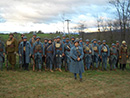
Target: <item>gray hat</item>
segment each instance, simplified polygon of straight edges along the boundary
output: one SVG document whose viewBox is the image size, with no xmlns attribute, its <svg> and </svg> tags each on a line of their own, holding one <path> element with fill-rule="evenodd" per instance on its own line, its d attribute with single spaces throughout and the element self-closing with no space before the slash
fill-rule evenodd
<svg viewBox="0 0 130 98">
<path fill-rule="evenodd" d="M 103 40 L 103 43 L 106 43 L 106 40 Z"/>
<path fill-rule="evenodd" d="M 75 39 L 74 35 L 73 37 L 72 35 L 71 39 L 74 38 Z"/>
<path fill-rule="evenodd" d="M 64 34 L 62 37 L 66 37 Z"/>
<path fill-rule="evenodd" d="M 86 38 L 86 42 L 89 42 L 91 40 L 87 39 Z"/>
<path fill-rule="evenodd" d="M 82 38 L 79 39 L 82 40 Z"/>
<path fill-rule="evenodd" d="M 69 38 L 66 38 L 66 40 L 69 40 Z"/>
<path fill-rule="evenodd" d="M 33 35 L 33 36 L 37 36 L 35 32 Z"/>
<path fill-rule="evenodd" d="M 98 43 L 101 43 L 100 39 L 99 41 L 98 39 Z"/>
<path fill-rule="evenodd" d="M 48 41 L 52 41 L 52 39 L 48 39 Z"/>
<path fill-rule="evenodd" d="M 36 39 L 40 39 L 39 35 L 38 37 L 37 35 Z"/>
<path fill-rule="evenodd" d="M 61 39 L 60 36 L 55 37 L 58 39 Z"/>
<path fill-rule="evenodd" d="M 119 43 L 119 41 L 116 41 L 116 43 Z"/>
<path fill-rule="evenodd" d="M 25 37 L 24 35 L 23 39 L 27 39 L 26 35 Z"/>
<path fill-rule="evenodd" d="M 115 46 L 114 42 L 113 44 L 112 42 L 112 46 Z"/>
<path fill-rule="evenodd" d="M 74 43 L 79 42 L 78 38 L 77 40 L 74 41 Z"/>
<path fill-rule="evenodd" d="M 44 40 L 48 40 L 48 38 L 44 38 Z"/>
<path fill-rule="evenodd" d="M 97 41 L 97 39 L 93 39 L 93 41 Z"/>
</svg>

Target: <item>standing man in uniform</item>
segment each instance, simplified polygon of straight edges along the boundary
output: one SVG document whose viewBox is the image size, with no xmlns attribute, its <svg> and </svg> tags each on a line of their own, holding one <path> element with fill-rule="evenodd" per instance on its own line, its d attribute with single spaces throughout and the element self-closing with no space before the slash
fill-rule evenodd
<svg viewBox="0 0 130 98">
<path fill-rule="evenodd" d="M 93 70 L 94 68 L 94 63 L 96 63 L 96 69 L 98 69 L 98 64 L 99 52 L 99 45 L 97 44 L 97 40 L 95 39 L 94 38 L 92 46 L 94 51 L 93 61 L 92 65 L 93 63 L 92 67 L 93 65 Z"/>
<path fill-rule="evenodd" d="M 79 44 L 82 48 L 84 45 L 82 38 L 80 38 Z"/>
<path fill-rule="evenodd" d="M 94 52 L 91 44 L 88 43 L 90 42 L 89 39 L 88 40 L 87 38 L 86 43 L 83 48 L 84 54 L 85 66 L 85 70 L 89 70 L 90 68 L 90 67 L 92 60 L 92 55 L 94 55 Z"/>
<path fill-rule="evenodd" d="M 5 48 L 4 44 L 0 39 L 0 70 L 3 71 L 3 64 L 5 61 Z"/>
<path fill-rule="evenodd" d="M 21 38 L 18 43 L 18 47 L 19 45 L 23 40 L 23 37 L 26 35 L 22 34 L 21 33 Z"/>
<path fill-rule="evenodd" d="M 44 51 L 43 45 L 40 41 L 40 37 L 35 38 L 37 39 L 35 43 L 33 44 L 32 53 L 35 63 L 35 66 L 33 66 L 34 71 L 33 69 L 34 72 L 36 66 L 37 71 L 38 69 L 40 73 L 41 71 L 41 69 L 43 61 L 42 58 L 44 54 L 45 56 Z"/>
<path fill-rule="evenodd" d="M 70 55 L 71 45 L 69 41 L 69 38 L 66 38 L 66 43 L 64 45 L 65 57 L 65 63 L 66 61 L 65 66 L 65 70 L 66 72 L 69 71 L 70 63 Z"/>
<path fill-rule="evenodd" d="M 62 43 L 65 44 L 66 42 L 66 36 L 64 34 L 62 37 Z"/>
<path fill-rule="evenodd" d="M 99 56 L 98 61 L 98 66 L 100 69 L 100 67 L 102 60 Z M 99 47 L 100 47 L 102 43 L 101 42 L 99 39 L 98 42 Z"/>
<path fill-rule="evenodd" d="M 11 34 L 13 33 L 9 34 L 9 38 L 6 43 L 6 51 L 8 58 L 8 60 L 11 65 L 11 69 L 13 69 L 14 70 L 16 62 L 16 56 L 18 48 L 18 44 L 16 39 L 15 39 L 13 34 Z"/>
<path fill-rule="evenodd" d="M 122 44 L 119 51 L 119 57 L 121 65 L 121 70 L 122 68 L 123 72 L 126 67 L 126 65 L 128 57 L 128 51 L 127 53 L 128 49 L 128 48 L 126 44 L 126 41 L 122 41 Z"/>
<path fill-rule="evenodd" d="M 37 36 L 34 32 L 33 36 L 29 41 L 31 45 L 31 48 L 33 48 L 33 44 L 36 42 L 36 38 Z M 32 66 L 35 66 L 35 62 L 33 57 L 31 56 L 33 63 L 33 65 L 31 61 L 31 67 L 35 68 Z M 33 68 L 33 70 L 34 70 L 34 69 Z"/>
<path fill-rule="evenodd" d="M 110 55 L 110 52 L 109 47 L 106 43 L 106 40 L 103 40 L 103 44 L 100 46 L 99 53 L 100 57 L 102 60 L 102 70 L 107 70 L 107 59 Z"/>
<path fill-rule="evenodd" d="M 118 56 L 118 52 L 117 51 L 116 46 L 113 42 L 112 45 L 112 47 L 110 49 L 110 70 L 116 70 L 116 64 Z"/>
<path fill-rule="evenodd" d="M 71 71 L 74 75 L 74 78 L 77 79 L 77 74 L 79 74 L 80 80 L 81 82 L 82 80 L 82 74 L 84 71 L 83 56 L 84 58 L 83 48 L 79 46 L 79 40 L 75 40 L 74 45 L 74 47 L 72 47 L 70 53 L 71 60 L 70 69 L 70 73 Z"/>
<path fill-rule="evenodd" d="M 25 68 L 23 69 L 29 71 L 29 66 L 31 53 L 31 45 L 29 41 L 27 41 L 27 37 L 25 36 L 24 35 L 23 40 L 20 44 L 19 47 L 19 54 L 22 59 L 22 68 Z"/>
<path fill-rule="evenodd" d="M 75 37 L 73 35 L 71 38 L 71 47 L 75 46 L 74 45 Z"/>
<path fill-rule="evenodd" d="M 120 45 L 119 41 L 116 41 L 116 45 L 117 53 L 117 57 L 116 68 L 118 68 L 119 60 L 119 53 Z M 121 68 L 121 63 L 120 65 L 120 70 Z"/>
<path fill-rule="evenodd" d="M 57 36 L 57 42 L 55 42 L 54 46 L 55 50 L 55 54 L 56 66 L 56 70 L 60 70 L 58 71 L 62 72 L 61 67 L 62 62 L 62 58 L 64 55 L 64 45 L 61 41 L 61 40 L 60 36 Z"/>
<path fill-rule="evenodd" d="M 46 37 L 44 40 L 43 47 L 45 50 L 45 55 L 43 57 L 43 64 L 46 64 L 44 65 L 43 65 L 45 69 L 45 72 L 47 70 L 46 57 L 45 58 L 46 53 L 46 49 L 48 44 L 48 39 Z"/>
<path fill-rule="evenodd" d="M 46 56 L 45 54 L 46 60 L 47 69 L 51 70 L 49 71 L 52 72 L 53 72 L 52 68 L 53 70 L 53 61 L 54 55 L 55 53 L 53 43 L 52 45 L 52 40 L 50 39 L 49 38 L 47 46 L 45 50 Z"/>
</svg>

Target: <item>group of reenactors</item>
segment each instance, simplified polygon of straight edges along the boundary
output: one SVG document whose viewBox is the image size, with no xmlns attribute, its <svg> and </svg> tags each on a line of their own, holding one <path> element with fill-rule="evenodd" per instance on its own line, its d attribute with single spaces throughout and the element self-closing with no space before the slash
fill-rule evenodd
<svg viewBox="0 0 130 98">
<path fill-rule="evenodd" d="M 41 42 L 41 38 L 35 34 L 33 34 L 33 37 L 28 41 L 27 42 L 27 37 L 23 34 L 21 35 L 21 39 L 18 43 L 16 39 L 15 39 L 13 33 L 9 34 L 9 38 L 6 42 L 5 45 L 0 39 L 0 69 L 3 70 L 3 64 L 5 61 L 5 54 L 7 54 L 6 62 L 6 66 L 8 70 L 10 69 L 14 70 L 16 63 L 16 55 L 20 56 L 19 57 L 19 67 L 25 70 L 29 70 L 29 63 L 33 70 L 33 71 L 37 70 L 41 72 L 43 70 L 53 72 L 54 70 L 57 71 L 62 72 L 62 68 L 65 67 L 65 71 L 69 71 L 73 73 L 76 80 L 77 78 L 76 74 L 78 73 L 80 77 L 80 80 L 82 80 L 82 73 L 84 72 L 84 68 L 86 70 L 94 69 L 99 70 L 99 69 L 103 70 L 107 70 L 108 60 L 109 57 L 110 70 L 115 70 L 120 67 L 120 69 L 124 70 L 126 68 L 126 64 L 128 56 L 127 49 L 126 41 L 122 41 L 122 42 L 121 46 L 118 40 L 116 43 L 112 43 L 111 47 L 108 46 L 105 39 L 102 41 L 94 39 L 91 41 L 87 38 L 85 42 L 83 42 L 81 37 L 80 39 L 73 37 L 70 38 L 72 39 L 66 38 L 65 34 L 64 36 L 63 34 L 62 38 L 59 36 L 53 39 L 49 39 L 45 38 L 43 43 Z M 8 66 L 7 62 L 9 62 L 11 66 Z"/>
</svg>

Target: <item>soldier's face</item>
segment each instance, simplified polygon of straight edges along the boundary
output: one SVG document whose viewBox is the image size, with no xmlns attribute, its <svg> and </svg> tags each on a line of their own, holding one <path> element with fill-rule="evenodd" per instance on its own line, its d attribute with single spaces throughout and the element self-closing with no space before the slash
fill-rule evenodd
<svg viewBox="0 0 130 98">
<path fill-rule="evenodd" d="M 95 40 L 94 43 L 97 43 Z"/>
<path fill-rule="evenodd" d="M 27 39 L 23 39 L 24 42 L 28 40 Z"/>
<path fill-rule="evenodd" d="M 65 37 L 62 37 L 62 39 L 65 39 Z"/>
<path fill-rule="evenodd" d="M 11 38 L 13 38 L 13 35 L 8 36 Z"/>
<path fill-rule="evenodd" d="M 79 44 L 78 42 L 75 42 L 75 43 L 76 48 Z"/>
<path fill-rule="evenodd" d="M 36 35 L 33 35 L 34 38 L 36 38 Z"/>
<path fill-rule="evenodd" d="M 107 43 L 103 42 L 104 45 Z"/>
<path fill-rule="evenodd" d="M 101 45 L 100 41 L 98 44 Z"/>
<path fill-rule="evenodd" d="M 111 46 L 114 48 L 115 48 L 115 46 Z"/>
<path fill-rule="evenodd" d="M 48 40 L 44 40 L 45 43 L 49 41 Z"/>
<path fill-rule="evenodd" d="M 119 45 L 119 43 L 116 43 L 116 45 Z"/>
<path fill-rule="evenodd" d="M 86 42 L 86 44 L 89 44 L 89 42 Z"/>
<path fill-rule="evenodd" d="M 57 41 L 59 42 L 60 40 L 58 37 Z"/>
<path fill-rule="evenodd" d="M 25 35 L 21 35 L 21 38 L 25 37 L 23 36 Z"/>
<path fill-rule="evenodd" d="M 49 44 L 53 42 L 51 41 L 50 39 L 48 42 Z"/>
<path fill-rule="evenodd" d="M 70 40 L 74 41 L 76 39 L 73 38 Z"/>
<path fill-rule="evenodd" d="M 66 40 L 66 42 L 69 42 L 69 40 Z"/>
<path fill-rule="evenodd" d="M 82 40 L 79 41 L 82 42 Z"/>
<path fill-rule="evenodd" d="M 39 37 L 37 40 L 38 41 L 40 41 Z"/>
</svg>

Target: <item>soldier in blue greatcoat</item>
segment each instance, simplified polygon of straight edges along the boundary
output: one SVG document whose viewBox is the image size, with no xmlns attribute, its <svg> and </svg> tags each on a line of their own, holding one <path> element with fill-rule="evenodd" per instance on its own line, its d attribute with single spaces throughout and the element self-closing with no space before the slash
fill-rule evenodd
<svg viewBox="0 0 130 98">
<path fill-rule="evenodd" d="M 25 69 L 23 70 L 29 70 L 28 66 L 29 67 L 31 53 L 31 45 L 29 41 L 27 41 L 27 37 L 25 36 L 24 35 L 23 40 L 19 45 L 19 56 L 21 57 L 22 67 L 23 68 Z"/>
<path fill-rule="evenodd" d="M 116 46 L 113 42 L 112 45 L 112 47 L 110 49 L 110 70 L 116 70 L 116 64 L 118 56 L 118 52 L 117 51 Z"/>
<path fill-rule="evenodd" d="M 110 52 L 109 47 L 106 43 L 106 40 L 103 40 L 103 44 L 101 45 L 99 50 L 99 54 L 102 60 L 102 70 L 107 70 L 107 60 L 110 55 Z"/>
<path fill-rule="evenodd" d="M 66 38 L 66 43 L 64 45 L 65 57 L 65 63 L 66 61 L 65 66 L 65 71 L 68 71 L 70 66 L 70 56 L 71 44 L 69 41 L 69 38 Z"/>
<path fill-rule="evenodd" d="M 39 70 L 40 73 L 41 71 L 43 61 L 42 58 L 44 54 L 45 56 L 44 51 L 43 45 L 40 41 L 40 37 L 37 37 L 37 39 L 35 43 L 33 44 L 32 53 L 33 57 L 35 61 L 35 63 L 34 70 L 36 66 L 37 70 Z"/>
<path fill-rule="evenodd" d="M 49 38 L 48 43 L 45 50 L 46 56 L 45 54 L 46 60 L 47 69 L 49 69 L 51 73 L 52 71 L 53 73 L 52 67 L 53 69 L 53 61 L 55 52 L 53 44 L 51 38 L 50 40 Z"/>
<path fill-rule="evenodd" d="M 56 63 L 55 61 L 56 65 L 56 70 L 60 71 L 61 72 L 62 72 L 61 67 L 62 63 L 62 59 L 64 55 L 64 45 L 61 40 L 60 36 L 57 36 L 57 40 L 54 44 L 55 53 L 55 57 Z"/>
<path fill-rule="evenodd" d="M 79 46 L 79 40 L 75 40 L 74 45 L 71 49 L 70 54 L 71 59 L 70 68 L 70 72 L 74 73 L 75 80 L 76 78 L 77 80 L 77 75 L 78 73 L 80 77 L 80 81 L 82 81 L 82 73 L 84 72 L 84 68 L 83 57 L 84 57 L 83 48 Z"/>
<path fill-rule="evenodd" d="M 88 70 L 90 69 L 90 66 L 92 62 L 92 55 L 94 55 L 94 52 L 92 46 L 89 42 L 90 42 L 88 38 L 86 41 L 86 43 L 83 47 L 84 55 L 85 65 L 86 65 L 85 69 Z"/>
</svg>

